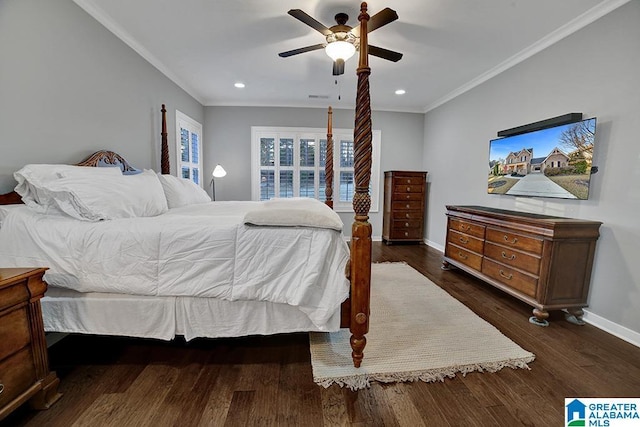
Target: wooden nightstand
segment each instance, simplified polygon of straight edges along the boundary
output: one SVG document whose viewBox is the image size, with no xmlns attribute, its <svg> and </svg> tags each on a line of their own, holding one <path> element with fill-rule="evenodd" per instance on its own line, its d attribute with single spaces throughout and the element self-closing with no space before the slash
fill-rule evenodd
<svg viewBox="0 0 640 427">
<path fill-rule="evenodd" d="M 0 268 L 0 421 L 15 409 L 28 400 L 32 408 L 41 410 L 49 408 L 61 395 L 57 391 L 59 380 L 54 372 L 49 371 L 47 349 L 41 311 L 40 300 L 48 287 L 42 278 L 46 268 Z"/>
</svg>

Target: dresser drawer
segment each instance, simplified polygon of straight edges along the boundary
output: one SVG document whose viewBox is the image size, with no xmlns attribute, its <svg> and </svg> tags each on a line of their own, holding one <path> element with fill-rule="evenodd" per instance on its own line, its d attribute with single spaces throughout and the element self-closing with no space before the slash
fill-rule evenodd
<svg viewBox="0 0 640 427">
<path fill-rule="evenodd" d="M 421 229 L 412 229 L 408 228 L 402 229 L 395 229 L 395 228 L 390 231 L 390 239 L 394 239 L 401 240 L 405 239 L 414 240 L 422 240 L 423 238 Z"/>
<path fill-rule="evenodd" d="M 419 174 L 419 176 L 394 176 L 393 180 L 394 188 L 398 186 L 415 185 L 422 187 L 425 181 L 425 177 L 423 174 Z"/>
<path fill-rule="evenodd" d="M 422 211 L 423 207 L 423 204 L 421 200 L 419 201 L 393 201 L 392 204 L 392 208 L 394 211 L 411 210 L 415 210 Z"/>
<path fill-rule="evenodd" d="M 526 271 L 535 275 L 539 275 L 540 258 L 533 255 L 515 250 L 487 241 L 485 245 L 484 254 L 487 257 L 507 265 Z"/>
<path fill-rule="evenodd" d="M 512 268 L 496 262 L 485 257 L 482 262 L 482 273 L 502 283 L 531 297 L 535 297 L 538 281 L 538 277 L 522 273 Z"/>
<path fill-rule="evenodd" d="M 423 197 L 423 193 L 409 192 L 405 193 L 401 193 L 395 192 L 392 197 L 392 200 L 397 201 L 410 201 L 412 200 L 417 201 L 421 201 Z"/>
<path fill-rule="evenodd" d="M 529 252 L 538 255 L 542 255 L 543 240 L 519 234 L 513 233 L 507 231 L 488 227 L 486 231 L 486 240 L 497 243 L 504 246 Z"/>
<path fill-rule="evenodd" d="M 417 220 L 422 223 L 423 219 L 423 215 L 421 211 L 413 210 L 405 210 L 401 211 L 390 212 L 392 213 L 390 215 L 394 221 Z"/>
<path fill-rule="evenodd" d="M 396 180 L 393 191 L 394 191 L 394 194 L 399 193 L 422 193 L 424 188 L 422 184 L 399 184 L 399 186 Z"/>
<path fill-rule="evenodd" d="M 446 249 L 446 252 L 449 258 L 460 262 L 474 269 L 480 271 L 482 264 L 482 256 L 464 249 L 448 242 Z"/>
<path fill-rule="evenodd" d="M 30 347 L 26 347 L 4 361 L 0 362 L 0 383 L 3 386 L 3 390 L 0 394 L 0 408 L 8 403 L 29 388 L 36 380 L 36 374 Z"/>
<path fill-rule="evenodd" d="M 13 311 L 5 315 L 0 318 L 0 360 L 4 359 L 8 356 L 25 347 L 30 343 L 30 338 L 29 323 L 26 308 L 21 308 Z M 0 376 L 2 372 L 0 369 Z"/>
<path fill-rule="evenodd" d="M 480 254 L 484 253 L 483 252 L 484 244 L 484 240 L 474 237 L 470 235 L 458 232 L 454 230 L 449 230 L 449 240 L 456 245 Z"/>
<path fill-rule="evenodd" d="M 449 228 L 467 234 L 477 237 L 484 240 L 485 234 L 485 226 L 478 224 L 457 219 L 449 219 Z"/>
</svg>

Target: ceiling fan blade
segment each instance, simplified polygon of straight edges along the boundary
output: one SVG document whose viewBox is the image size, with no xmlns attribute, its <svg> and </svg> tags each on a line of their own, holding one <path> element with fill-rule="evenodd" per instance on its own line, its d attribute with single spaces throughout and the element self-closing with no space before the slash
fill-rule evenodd
<svg viewBox="0 0 640 427">
<path fill-rule="evenodd" d="M 370 18 L 368 22 L 367 29 L 369 33 L 381 27 L 398 19 L 397 12 L 389 8 L 385 8 Z"/>
<path fill-rule="evenodd" d="M 316 44 L 318 45 L 313 45 L 300 48 L 284 52 L 277 54 L 281 57 L 287 57 L 303 53 L 320 49 L 323 49 L 325 45 L 323 44 Z"/>
<path fill-rule="evenodd" d="M 395 62 L 399 61 L 403 56 L 403 54 L 398 52 L 393 51 L 378 47 L 377 46 L 369 45 L 368 48 L 368 54 L 379 57 L 390 61 Z"/>
<path fill-rule="evenodd" d="M 333 64 L 333 75 L 335 76 L 344 74 L 345 68 L 345 61 L 341 59 L 337 59 Z"/>
<path fill-rule="evenodd" d="M 367 25 L 367 32 L 369 33 L 381 27 L 398 19 L 397 12 L 389 8 L 385 8 L 370 18 Z M 360 35 L 360 26 L 356 25 L 351 31 L 354 36 L 359 37 Z"/>
<path fill-rule="evenodd" d="M 326 36 L 332 34 L 331 30 L 327 27 L 316 20 L 303 11 L 299 9 L 292 9 L 288 11 L 289 16 L 290 15 L 316 30 Z"/>
</svg>

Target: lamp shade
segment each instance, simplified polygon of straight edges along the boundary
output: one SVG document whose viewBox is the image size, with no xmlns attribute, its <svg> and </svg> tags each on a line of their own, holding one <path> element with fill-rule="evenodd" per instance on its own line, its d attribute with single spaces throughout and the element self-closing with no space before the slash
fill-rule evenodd
<svg viewBox="0 0 640 427">
<path fill-rule="evenodd" d="M 325 47 L 325 51 L 330 58 L 335 61 L 338 59 L 347 60 L 352 56 L 353 56 L 356 50 L 355 46 L 351 43 L 344 41 L 335 41 L 330 43 Z"/>
<path fill-rule="evenodd" d="M 213 171 L 212 176 L 215 178 L 220 178 L 226 176 L 227 173 L 225 169 L 219 164 L 217 164 Z"/>
</svg>

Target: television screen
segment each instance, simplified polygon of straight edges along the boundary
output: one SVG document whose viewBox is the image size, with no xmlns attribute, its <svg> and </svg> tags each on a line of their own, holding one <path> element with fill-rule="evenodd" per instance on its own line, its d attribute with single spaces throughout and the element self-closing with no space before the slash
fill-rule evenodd
<svg viewBox="0 0 640 427">
<path fill-rule="evenodd" d="M 588 199 L 596 125 L 596 117 L 577 122 L 493 140 L 490 141 L 488 188 L 489 194 L 504 194 L 516 196 L 545 197 L 583 200 Z"/>
</svg>

